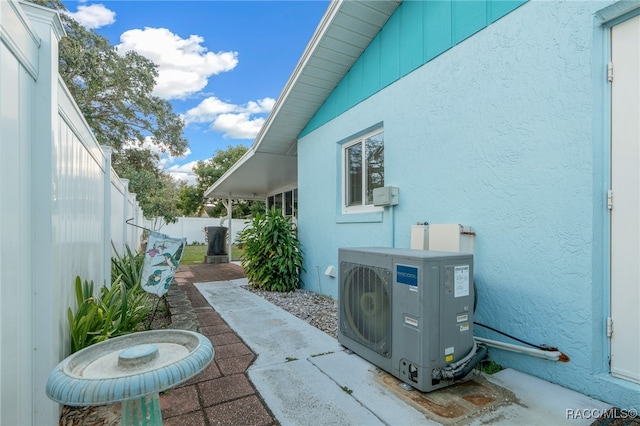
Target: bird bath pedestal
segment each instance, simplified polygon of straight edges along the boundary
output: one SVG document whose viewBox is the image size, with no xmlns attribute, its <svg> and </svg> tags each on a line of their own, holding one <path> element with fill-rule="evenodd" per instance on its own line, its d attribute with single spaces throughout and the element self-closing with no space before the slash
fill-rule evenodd
<svg viewBox="0 0 640 426">
<path fill-rule="evenodd" d="M 187 380 L 202 371 L 213 359 L 214 351 L 210 341 L 199 333 L 181 330 L 158 330 L 130 334 L 105 341 L 86 348 L 66 358 L 51 372 L 46 388 L 47 395 L 54 401 L 71 406 L 81 406 L 102 405 L 121 402 L 121 425 L 162 425 L 159 397 L 159 392 L 169 389 Z"/>
</svg>

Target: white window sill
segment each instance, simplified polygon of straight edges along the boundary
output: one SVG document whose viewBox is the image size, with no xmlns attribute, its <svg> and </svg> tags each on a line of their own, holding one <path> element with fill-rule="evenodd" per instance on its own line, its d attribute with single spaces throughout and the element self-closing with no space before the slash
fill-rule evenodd
<svg viewBox="0 0 640 426">
<path fill-rule="evenodd" d="M 383 210 L 378 211 L 365 212 L 353 213 L 344 213 L 336 215 L 336 223 L 374 223 L 383 221 Z"/>
</svg>

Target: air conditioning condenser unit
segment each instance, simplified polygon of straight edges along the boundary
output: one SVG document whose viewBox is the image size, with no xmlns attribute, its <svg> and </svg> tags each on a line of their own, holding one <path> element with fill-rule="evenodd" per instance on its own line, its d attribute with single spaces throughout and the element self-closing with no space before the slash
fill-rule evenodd
<svg viewBox="0 0 640 426">
<path fill-rule="evenodd" d="M 360 356 L 420 391 L 427 392 L 444 387 L 467 375 L 471 363 L 477 363 L 486 354 L 478 349 L 473 338 L 473 255 L 469 254 L 393 248 L 340 248 L 339 253 L 339 316 L 338 339 L 340 343 Z"/>
</svg>

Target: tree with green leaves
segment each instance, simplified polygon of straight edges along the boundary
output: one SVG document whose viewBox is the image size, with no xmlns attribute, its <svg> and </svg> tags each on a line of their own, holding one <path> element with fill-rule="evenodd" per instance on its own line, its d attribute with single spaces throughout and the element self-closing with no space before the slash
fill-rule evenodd
<svg viewBox="0 0 640 426">
<path fill-rule="evenodd" d="M 135 52 L 118 52 L 107 39 L 90 29 L 85 28 L 67 14 L 67 9 L 60 0 L 31 0 L 32 2 L 58 11 L 67 35 L 59 42 L 59 72 L 99 143 L 113 148 L 113 166 L 120 177 L 130 179 L 130 192 L 135 192 L 146 216 L 151 217 L 158 214 L 171 221 L 172 212 L 149 209 L 150 205 L 161 207 L 154 200 L 175 188 L 175 183 L 169 183 L 171 176 L 157 169 L 158 152 L 169 153 L 174 156 L 184 155 L 189 144 L 183 135 L 184 121 L 174 112 L 171 103 L 152 94 L 158 74 L 156 65 L 150 60 Z M 148 181 L 154 178 L 161 179 L 155 185 Z M 171 199 L 175 201 L 177 196 L 173 195 Z"/>
<path fill-rule="evenodd" d="M 181 201 L 184 194 L 185 200 L 189 197 L 194 197 L 190 205 L 199 203 L 200 206 L 204 206 L 205 201 L 207 201 L 206 213 L 211 217 L 215 217 L 226 216 L 227 212 L 226 200 L 216 199 L 204 200 L 204 192 L 212 185 L 242 157 L 247 152 L 248 148 L 242 145 L 230 146 L 225 150 L 218 149 L 213 157 L 207 160 L 199 161 L 193 170 L 197 177 L 197 186 L 195 190 L 188 190 L 183 188 L 183 192 L 181 192 Z M 256 212 L 264 212 L 265 206 L 264 201 L 255 201 L 237 200 L 234 204 L 232 210 L 232 217 L 237 218 L 243 218 L 249 216 L 254 216 Z M 184 205 L 188 203 L 185 201 Z"/>
</svg>

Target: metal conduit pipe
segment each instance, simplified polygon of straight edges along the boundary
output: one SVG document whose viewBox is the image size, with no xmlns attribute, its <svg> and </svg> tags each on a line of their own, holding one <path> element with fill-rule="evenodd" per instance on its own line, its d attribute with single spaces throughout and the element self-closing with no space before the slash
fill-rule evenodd
<svg viewBox="0 0 640 426">
<path fill-rule="evenodd" d="M 561 351 L 548 351 L 534 348 L 530 348 L 518 345 L 503 342 L 474 336 L 474 338 L 477 342 L 482 343 L 488 346 L 519 353 L 554 361 L 560 361 L 563 357 L 567 358 Z"/>
</svg>

